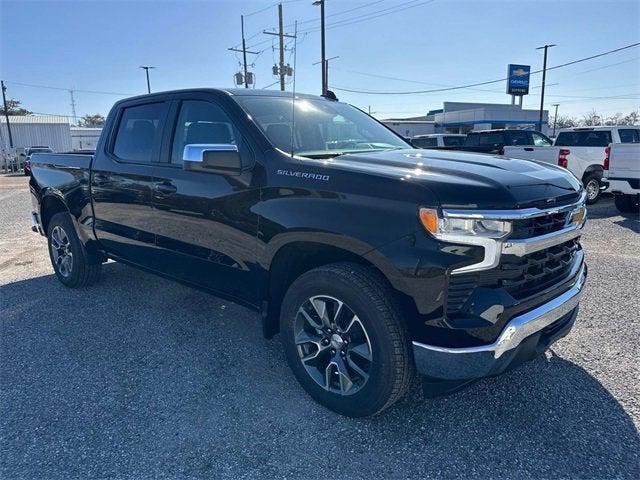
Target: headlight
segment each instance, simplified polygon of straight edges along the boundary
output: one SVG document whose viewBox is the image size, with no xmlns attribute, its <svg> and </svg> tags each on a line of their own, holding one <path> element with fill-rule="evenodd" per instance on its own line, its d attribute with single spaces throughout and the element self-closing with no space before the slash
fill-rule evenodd
<svg viewBox="0 0 640 480">
<path fill-rule="evenodd" d="M 502 238 L 511 232 L 511 225 L 509 221 L 466 218 L 440 218 L 436 209 L 420 208 L 419 215 L 422 224 L 426 230 L 437 238 L 447 239 L 453 236 L 463 236 L 493 238 Z"/>
</svg>

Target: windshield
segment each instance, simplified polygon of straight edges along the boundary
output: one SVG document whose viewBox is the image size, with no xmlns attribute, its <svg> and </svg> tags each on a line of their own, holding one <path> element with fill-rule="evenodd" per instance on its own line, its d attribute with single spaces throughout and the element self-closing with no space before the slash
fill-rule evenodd
<svg viewBox="0 0 640 480">
<path fill-rule="evenodd" d="M 280 97 L 235 97 L 257 123 L 271 143 L 281 151 L 311 158 L 324 158 L 356 152 L 411 148 L 406 142 L 370 117 L 352 106 L 334 101 L 302 98 L 295 101 L 295 126 L 292 133 L 292 99 Z"/>
</svg>

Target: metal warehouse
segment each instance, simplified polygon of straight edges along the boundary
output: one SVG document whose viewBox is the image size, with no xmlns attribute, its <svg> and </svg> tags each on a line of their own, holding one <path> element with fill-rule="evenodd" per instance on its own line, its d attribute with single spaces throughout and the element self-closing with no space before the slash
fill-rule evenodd
<svg viewBox="0 0 640 480">
<path fill-rule="evenodd" d="M 17 149 L 33 146 L 48 146 L 57 152 L 68 151 L 72 148 L 71 140 L 70 125 L 68 117 L 62 116 L 44 116 L 30 115 L 28 116 L 9 116 L 10 127 L 12 135 L 13 145 L 13 153 Z M 11 152 L 8 132 L 5 118 L 0 116 L 0 147 L 3 152 Z"/>
<path fill-rule="evenodd" d="M 79 127 L 73 126 L 70 128 L 72 147 L 73 151 L 82 150 L 95 150 L 102 130 L 102 127 Z"/>
</svg>

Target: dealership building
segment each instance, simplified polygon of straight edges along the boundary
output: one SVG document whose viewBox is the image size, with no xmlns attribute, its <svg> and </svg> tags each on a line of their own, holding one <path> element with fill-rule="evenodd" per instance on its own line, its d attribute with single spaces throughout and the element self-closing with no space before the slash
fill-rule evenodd
<svg viewBox="0 0 640 480">
<path fill-rule="evenodd" d="M 460 102 L 443 102 L 443 108 L 429 111 L 425 116 L 419 117 L 386 119 L 381 121 L 402 136 L 410 138 L 419 135 L 433 133 L 466 133 L 473 131 L 492 129 L 538 129 L 539 110 L 523 109 L 519 104 L 503 104 Z M 543 110 L 542 132 L 547 134 L 548 126 L 548 110 Z"/>
</svg>

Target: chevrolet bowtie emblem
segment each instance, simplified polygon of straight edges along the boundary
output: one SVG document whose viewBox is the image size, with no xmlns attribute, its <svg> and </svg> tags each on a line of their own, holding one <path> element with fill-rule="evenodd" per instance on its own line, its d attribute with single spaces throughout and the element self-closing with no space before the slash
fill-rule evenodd
<svg viewBox="0 0 640 480">
<path fill-rule="evenodd" d="M 512 73 L 513 76 L 522 76 L 527 75 L 528 72 L 521 68 L 520 69 L 514 70 Z"/>
</svg>

